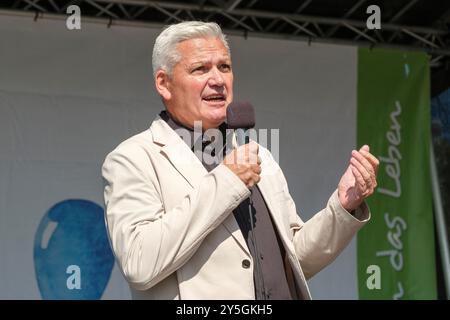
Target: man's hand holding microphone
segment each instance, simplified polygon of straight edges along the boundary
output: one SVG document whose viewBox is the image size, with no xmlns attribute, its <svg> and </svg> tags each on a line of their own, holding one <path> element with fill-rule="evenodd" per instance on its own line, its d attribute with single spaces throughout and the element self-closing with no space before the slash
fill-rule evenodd
<svg viewBox="0 0 450 320">
<path fill-rule="evenodd" d="M 260 181 L 261 167 L 261 161 L 258 155 L 259 146 L 256 142 L 251 141 L 247 144 L 245 144 L 236 148 L 225 157 L 222 163 L 229 168 L 233 173 L 237 175 L 246 186 L 250 189 Z"/>
</svg>

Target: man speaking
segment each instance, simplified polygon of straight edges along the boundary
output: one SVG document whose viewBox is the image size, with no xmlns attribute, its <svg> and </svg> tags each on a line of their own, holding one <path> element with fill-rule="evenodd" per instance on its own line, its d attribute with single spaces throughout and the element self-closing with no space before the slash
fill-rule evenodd
<svg viewBox="0 0 450 320">
<path fill-rule="evenodd" d="M 199 122 L 203 133 L 213 129 L 223 134 L 222 148 L 227 138 L 226 111 L 233 99 L 233 73 L 229 45 L 218 24 L 192 21 L 169 26 L 156 38 L 152 59 L 155 85 L 165 108 L 147 130 L 126 140 L 107 156 L 102 169 L 105 184 L 106 221 L 112 247 L 119 265 L 132 290 L 133 299 L 311 299 L 306 280 L 333 261 L 370 217 L 369 209 L 363 201 L 376 189 L 376 173 L 379 163 L 366 146 L 352 152 L 348 167 L 324 209 L 304 223 L 298 215 L 282 171 L 268 150 L 254 142 L 238 145 L 234 141 L 232 150 L 221 155 L 211 154 L 213 158 L 222 161 L 205 161 L 204 153 L 211 141 L 203 141 L 207 135 L 201 135 L 200 142 L 195 129 Z"/>
</svg>

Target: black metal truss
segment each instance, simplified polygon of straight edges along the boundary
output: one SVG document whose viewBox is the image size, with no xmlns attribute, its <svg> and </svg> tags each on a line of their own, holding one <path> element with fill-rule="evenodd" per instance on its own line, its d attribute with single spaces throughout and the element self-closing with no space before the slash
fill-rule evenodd
<svg viewBox="0 0 450 320">
<path fill-rule="evenodd" d="M 431 66 L 441 66 L 443 61 L 449 61 L 450 53 L 450 5 L 444 5 L 444 9 L 436 19 L 425 24 L 421 23 L 406 24 L 400 23 L 414 7 L 426 1 L 431 4 L 429 0 L 397 0 L 398 9 L 387 18 L 382 14 L 381 30 L 368 30 L 366 26 L 366 8 L 375 1 L 361 0 L 346 0 L 347 6 L 339 8 L 341 15 L 327 14 L 327 9 L 317 14 L 305 13 L 309 7 L 320 2 L 323 8 L 325 0 L 286 1 L 281 7 L 281 0 L 277 1 L 281 8 L 275 9 L 276 5 L 274 1 L 260 0 L 202 0 L 180 1 L 124 0 L 1 0 L 0 5 L 0 14 L 28 15 L 36 19 L 50 18 L 55 19 L 65 19 L 67 15 L 66 10 L 71 5 L 79 5 L 83 20 L 104 23 L 111 27 L 115 25 L 134 25 L 158 27 L 179 21 L 190 20 L 217 21 L 227 33 L 237 35 L 301 40 L 310 43 L 318 42 L 342 44 L 369 47 L 395 48 L 427 52 L 431 57 Z M 408 19 L 414 22 L 421 22 L 421 20 Z M 384 1 L 378 1 L 382 7 Z"/>
</svg>

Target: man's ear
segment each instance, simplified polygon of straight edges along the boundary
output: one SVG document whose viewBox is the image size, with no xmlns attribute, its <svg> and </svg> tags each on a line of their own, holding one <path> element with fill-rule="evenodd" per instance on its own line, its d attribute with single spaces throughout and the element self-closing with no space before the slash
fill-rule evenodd
<svg viewBox="0 0 450 320">
<path fill-rule="evenodd" d="M 168 74 L 164 71 L 162 70 L 158 70 L 155 75 L 155 85 L 156 89 L 160 95 L 163 99 L 164 100 L 170 100 L 171 96 L 170 87 L 170 78 Z"/>
</svg>

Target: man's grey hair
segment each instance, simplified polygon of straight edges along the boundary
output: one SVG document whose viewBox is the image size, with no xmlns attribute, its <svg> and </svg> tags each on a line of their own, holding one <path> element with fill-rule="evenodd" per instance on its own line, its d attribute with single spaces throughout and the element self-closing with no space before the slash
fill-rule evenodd
<svg viewBox="0 0 450 320">
<path fill-rule="evenodd" d="M 153 50 L 152 59 L 153 74 L 155 77 L 157 70 L 163 70 L 170 76 L 172 75 L 173 67 L 181 60 L 181 56 L 177 49 L 178 44 L 183 41 L 197 38 L 212 37 L 217 37 L 222 41 L 230 56 L 230 49 L 226 37 L 217 23 L 196 21 L 186 21 L 179 23 L 170 25 L 163 30 L 156 39 Z"/>
</svg>

